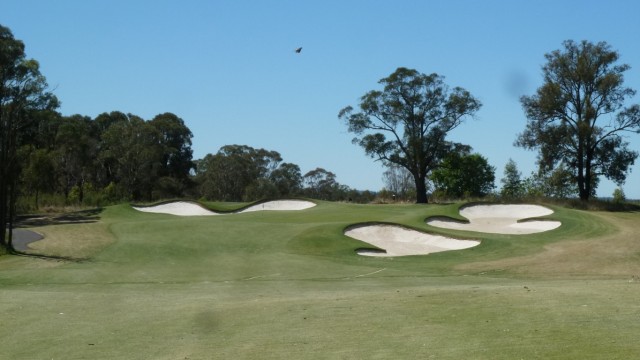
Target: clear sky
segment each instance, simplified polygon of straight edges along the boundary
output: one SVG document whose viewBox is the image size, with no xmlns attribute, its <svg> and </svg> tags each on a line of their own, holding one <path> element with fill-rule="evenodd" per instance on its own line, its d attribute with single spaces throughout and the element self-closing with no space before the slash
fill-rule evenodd
<svg viewBox="0 0 640 360">
<path fill-rule="evenodd" d="M 512 146 L 517 134 L 524 130 L 526 120 L 519 101 L 519 96 L 533 94 L 542 81 L 541 72 L 545 53 L 561 49 L 563 40 L 607 41 L 632 68 L 626 73 L 625 84 L 640 91 L 640 2 L 633 0 L 499 0 L 385 1 L 363 0 L 282 1 L 110 0 L 3 0 L 0 9 L 0 24 L 9 27 L 16 38 L 25 42 L 27 56 L 40 61 L 41 71 L 60 100 L 63 115 L 81 114 L 93 117 L 103 112 L 120 111 L 150 119 L 158 113 L 172 112 L 184 120 L 193 133 L 194 158 L 201 158 L 227 144 L 239 144 L 281 152 L 284 161 L 300 165 L 303 174 L 319 166 L 336 174 L 338 182 L 359 189 L 382 189 L 382 166 L 366 156 L 361 148 L 353 144 L 344 124 L 336 116 L 347 105 L 357 106 L 360 97 L 370 90 L 379 89 L 378 81 L 400 66 L 445 76 L 446 84 L 465 88 L 484 103 L 475 120 L 470 120 L 451 133 L 448 139 L 470 145 L 495 167 L 498 189 L 507 160 L 512 157 L 525 177 L 535 170 L 536 153 Z M 628 198 L 640 199 L 640 158 L 623 188 Z M 616 185 L 603 180 L 597 195 L 610 197 Z M 628 139 L 633 149 L 640 152 L 640 135 L 631 133 Z M 293 51 L 299 46 L 304 48 L 299 55 Z M 639 94 L 631 102 L 640 103 Z"/>
</svg>

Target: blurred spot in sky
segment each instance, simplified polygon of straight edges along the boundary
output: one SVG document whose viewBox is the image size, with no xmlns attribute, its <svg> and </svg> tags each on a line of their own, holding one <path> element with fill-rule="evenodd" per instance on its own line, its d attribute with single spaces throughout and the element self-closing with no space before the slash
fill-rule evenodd
<svg viewBox="0 0 640 360">
<path fill-rule="evenodd" d="M 521 96 L 526 95 L 533 95 L 534 89 L 532 89 L 530 80 L 524 70 L 513 69 L 506 74 L 505 81 L 505 90 L 508 95 L 516 99 L 520 99 Z"/>
</svg>

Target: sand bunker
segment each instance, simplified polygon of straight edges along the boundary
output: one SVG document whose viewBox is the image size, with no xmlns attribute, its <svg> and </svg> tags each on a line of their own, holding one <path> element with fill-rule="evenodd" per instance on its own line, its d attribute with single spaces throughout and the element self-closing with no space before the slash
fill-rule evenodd
<svg viewBox="0 0 640 360">
<path fill-rule="evenodd" d="M 345 231 L 345 235 L 368 243 L 385 250 L 385 252 L 363 249 L 357 251 L 358 254 L 368 256 L 391 257 L 397 256 L 422 255 L 438 252 L 464 249 L 476 246 L 481 242 L 473 240 L 460 240 L 448 238 L 442 236 L 432 235 L 398 226 L 390 225 L 369 225 L 353 227 Z"/>
<path fill-rule="evenodd" d="M 444 228 L 488 233 L 507 234 L 529 234 L 542 232 L 552 230 L 557 228 L 562 224 L 558 221 L 538 220 L 521 220 L 550 215 L 554 212 L 550 209 L 537 205 L 475 205 L 462 208 L 459 214 L 470 221 L 467 223 L 451 219 L 437 218 L 426 219 L 427 224 L 433 226 Z"/>
<path fill-rule="evenodd" d="M 287 211 L 296 210 L 304 210 L 316 206 L 316 204 L 312 202 L 308 201 L 296 200 L 276 200 L 254 205 L 242 210 L 239 212 L 267 211 L 278 211 L 289 210 Z"/>
<path fill-rule="evenodd" d="M 134 209 L 142 212 L 159 213 L 175 215 L 180 216 L 199 216 L 220 215 L 205 208 L 195 203 L 185 202 L 180 202 L 175 202 L 146 207 L 133 207 Z"/>
<path fill-rule="evenodd" d="M 179 201 L 147 207 L 132 207 L 136 210 L 144 212 L 170 214 L 180 216 L 202 216 L 221 215 L 221 213 L 214 212 L 204 208 L 200 205 L 195 203 L 183 201 Z M 275 201 L 271 201 L 254 205 L 234 213 L 239 213 L 259 211 L 273 211 L 296 210 L 304 210 L 317 205 L 313 202 L 300 200 L 279 200 Z"/>
</svg>

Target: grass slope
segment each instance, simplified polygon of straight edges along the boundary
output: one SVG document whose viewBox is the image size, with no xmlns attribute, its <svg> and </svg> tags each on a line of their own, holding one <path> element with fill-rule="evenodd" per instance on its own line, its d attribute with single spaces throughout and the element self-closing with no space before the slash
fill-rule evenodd
<svg viewBox="0 0 640 360">
<path fill-rule="evenodd" d="M 251 213 L 210 217 L 180 217 L 136 212 L 126 205 L 107 208 L 94 223 L 37 227 L 48 239 L 33 245 L 34 251 L 74 257 L 92 257 L 87 261 L 75 263 L 9 256 L 0 257 L 0 338 L 4 339 L 0 357 L 11 359 L 279 359 L 283 358 L 342 359 L 435 358 L 439 359 L 590 358 L 626 359 L 640 356 L 640 344 L 636 338 L 640 330 L 640 266 L 639 213 L 588 212 L 556 208 L 551 218 L 564 222 L 560 229 L 535 235 L 491 235 L 427 227 L 423 219 L 438 215 L 457 216 L 458 205 L 358 205 L 320 202 L 319 206 L 304 211 Z M 372 221 L 391 222 L 436 233 L 483 240 L 480 246 L 466 250 L 400 258 L 375 258 L 356 256 L 354 249 L 368 245 L 341 235 L 345 226 Z"/>
</svg>

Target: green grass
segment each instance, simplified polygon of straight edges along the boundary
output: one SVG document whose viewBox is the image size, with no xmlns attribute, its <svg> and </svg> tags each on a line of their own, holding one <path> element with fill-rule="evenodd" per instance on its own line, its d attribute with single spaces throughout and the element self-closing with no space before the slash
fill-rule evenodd
<svg viewBox="0 0 640 360">
<path fill-rule="evenodd" d="M 304 211 L 250 213 L 208 217 L 182 217 L 138 212 L 125 205 L 106 208 L 95 223 L 44 226 L 35 229 L 47 235 L 47 240 L 32 244 L 34 252 L 89 259 L 81 262 L 65 262 L 13 256 L 0 256 L 0 359 L 381 359 L 398 358 L 451 359 L 626 359 L 640 356 L 640 301 L 640 249 L 638 213 L 589 212 L 556 207 L 550 218 L 562 221 L 564 226 L 550 232 L 530 235 L 491 235 L 427 227 L 423 220 L 431 216 L 457 216 L 458 205 L 364 205 L 320 202 L 318 206 Z M 348 225 L 374 221 L 387 222 L 466 239 L 481 239 L 482 245 L 467 250 L 398 258 L 372 258 L 355 255 L 354 250 L 368 245 L 341 235 Z M 232 210 L 247 204 L 206 204 L 212 208 Z"/>
</svg>

